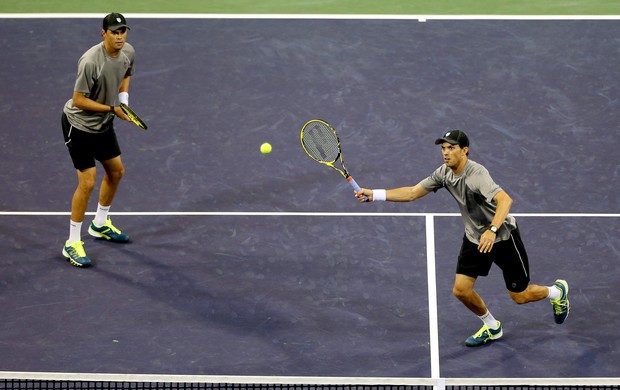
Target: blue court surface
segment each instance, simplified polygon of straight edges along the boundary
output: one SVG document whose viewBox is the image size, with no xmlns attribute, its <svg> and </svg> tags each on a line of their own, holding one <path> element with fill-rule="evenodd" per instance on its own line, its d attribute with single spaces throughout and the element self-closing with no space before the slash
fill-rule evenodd
<svg viewBox="0 0 620 390">
<path fill-rule="evenodd" d="M 60 120 L 62 105 L 72 95 L 77 60 L 84 51 L 100 41 L 98 18 L 4 19 L 0 22 L 1 149 L 0 230 L 0 371 L 144 374 L 458 378 L 620 377 L 618 271 L 620 245 L 618 140 L 620 24 L 613 20 L 408 20 L 266 19 L 129 19 L 130 41 L 138 52 L 129 103 L 150 124 L 147 133 L 128 123 L 115 122 L 126 173 L 112 208 L 113 222 L 131 236 L 132 242 L 123 246 L 94 240 L 84 231 L 85 248 L 95 264 L 89 269 L 72 268 L 60 253 L 68 234 L 70 202 L 77 179 L 62 138 Z M 362 188 L 388 188 L 416 184 L 441 164 L 440 150 L 432 142 L 447 129 L 460 128 L 471 136 L 470 158 L 485 165 L 510 196 L 529 255 L 533 284 L 549 285 L 560 277 L 570 282 L 571 314 L 564 325 L 555 325 L 548 300 L 520 306 L 510 300 L 497 267 L 476 287 L 505 329 L 502 340 L 481 348 L 466 348 L 462 342 L 482 324 L 450 294 L 463 230 L 456 204 L 445 190 L 410 204 L 356 202 L 348 185 L 337 173 L 310 160 L 300 147 L 299 130 L 308 119 L 325 118 L 340 133 L 346 165 Z M 265 140 L 275 147 L 271 155 L 261 155 L 258 148 Z M 96 209 L 95 193 L 89 211 Z"/>
</svg>

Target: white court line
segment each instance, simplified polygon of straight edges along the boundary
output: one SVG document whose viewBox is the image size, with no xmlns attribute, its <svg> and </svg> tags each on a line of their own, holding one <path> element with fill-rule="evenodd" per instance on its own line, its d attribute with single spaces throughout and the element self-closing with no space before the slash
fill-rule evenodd
<svg viewBox="0 0 620 390">
<path fill-rule="evenodd" d="M 358 14 L 216 14 L 194 13 L 190 14 L 148 13 L 125 13 L 126 18 L 151 19 L 284 19 L 288 20 L 303 19 L 348 20 L 415 20 L 420 21 L 443 20 L 616 20 L 620 19 L 620 15 L 481 15 L 477 14 L 467 15 L 424 15 L 420 14 L 404 15 Z M 0 19 L 41 19 L 93 18 L 97 19 L 102 18 L 105 14 L 93 13 L 0 13 Z"/>
<path fill-rule="evenodd" d="M 426 236 L 427 258 L 427 270 L 428 292 L 430 346 L 431 379 L 440 379 L 439 331 L 438 326 L 437 292 L 436 283 L 435 247 L 434 224 L 434 217 L 431 215 L 426 215 Z M 440 384 L 439 388 L 443 387 Z"/>
</svg>

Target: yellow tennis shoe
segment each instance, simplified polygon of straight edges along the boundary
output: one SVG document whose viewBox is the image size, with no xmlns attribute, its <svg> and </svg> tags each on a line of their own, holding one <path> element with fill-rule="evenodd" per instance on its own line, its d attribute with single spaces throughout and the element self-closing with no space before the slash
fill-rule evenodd
<svg viewBox="0 0 620 390">
<path fill-rule="evenodd" d="M 88 231 L 90 235 L 98 238 L 102 238 L 113 242 L 124 243 L 129 242 L 129 237 L 123 233 L 117 228 L 112 224 L 111 219 L 108 218 L 106 222 L 103 226 L 97 226 L 94 221 L 90 225 Z"/>
<path fill-rule="evenodd" d="M 68 245 L 68 240 L 63 247 L 62 253 L 73 266 L 80 267 L 87 267 L 91 265 L 91 260 L 87 256 L 83 247 L 83 241 L 77 241 L 70 245 Z"/>
<path fill-rule="evenodd" d="M 498 320 L 498 327 L 495 329 L 491 329 L 489 326 L 485 325 L 475 334 L 467 338 L 465 342 L 466 346 L 472 347 L 479 346 L 483 345 L 491 341 L 497 340 L 502 337 L 503 333 L 501 324 Z"/>
<path fill-rule="evenodd" d="M 555 281 L 554 286 L 558 288 L 561 292 L 561 297 L 555 300 L 550 300 L 553 307 L 554 313 L 554 319 L 557 324 L 561 324 L 565 321 L 569 314 L 570 310 L 570 303 L 568 299 L 568 283 L 564 280 L 559 279 Z"/>
</svg>

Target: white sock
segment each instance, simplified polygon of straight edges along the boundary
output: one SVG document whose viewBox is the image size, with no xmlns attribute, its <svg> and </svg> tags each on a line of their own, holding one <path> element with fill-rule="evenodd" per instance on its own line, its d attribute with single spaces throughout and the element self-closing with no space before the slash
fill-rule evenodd
<svg viewBox="0 0 620 390">
<path fill-rule="evenodd" d="M 70 223 L 70 232 L 68 241 L 68 245 L 70 245 L 78 241 L 81 241 L 81 232 L 82 222 L 75 222 L 71 220 Z"/>
<path fill-rule="evenodd" d="M 548 299 L 555 300 L 560 298 L 562 294 L 562 292 L 558 287 L 554 286 L 549 286 L 551 287 L 547 287 L 549 291 Z"/>
<path fill-rule="evenodd" d="M 108 218 L 108 213 L 110 209 L 110 206 L 103 206 L 99 203 L 98 205 L 94 221 L 95 225 L 99 226 L 103 226 L 106 222 Z"/>
<path fill-rule="evenodd" d="M 483 315 L 478 317 L 483 321 L 483 323 L 492 329 L 497 329 L 499 325 L 498 321 L 494 318 L 492 314 L 487 310 L 487 312 Z"/>
</svg>

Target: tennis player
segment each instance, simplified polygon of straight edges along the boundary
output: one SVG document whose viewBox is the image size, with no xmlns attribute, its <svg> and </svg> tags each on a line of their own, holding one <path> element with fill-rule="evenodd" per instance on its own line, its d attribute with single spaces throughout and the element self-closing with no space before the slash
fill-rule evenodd
<svg viewBox="0 0 620 390">
<path fill-rule="evenodd" d="M 72 199 L 71 216 L 69 237 L 61 251 L 71 264 L 78 267 L 87 267 L 92 263 L 85 252 L 81 238 L 81 229 L 90 196 L 96 184 L 96 161 L 100 162 L 105 172 L 100 188 L 98 206 L 95 217 L 87 231 L 93 236 L 115 242 L 126 243 L 130 238 L 113 225 L 108 215 L 109 210 L 124 172 L 121 154 L 113 124 L 115 115 L 125 120 L 130 120 L 115 103 L 119 101 L 128 104 L 130 79 L 134 71 L 134 49 L 126 40 L 129 29 L 124 16 L 118 13 L 109 13 L 103 20 L 101 33 L 103 41 L 86 51 L 78 61 L 78 70 L 72 99 L 68 100 L 64 107 L 61 121 L 65 142 L 77 173 L 78 184 Z"/>
<path fill-rule="evenodd" d="M 405 202 L 414 201 L 441 188 L 446 188 L 459 205 L 465 228 L 465 232 L 457 263 L 453 294 L 471 311 L 479 317 L 484 324 L 480 330 L 466 339 L 465 344 L 469 346 L 479 346 L 500 338 L 503 332 L 501 323 L 493 317 L 480 295 L 475 291 L 474 286 L 478 277 L 487 276 L 493 262 L 502 270 L 505 284 L 510 296 L 516 303 L 523 304 L 549 298 L 553 308 L 555 323 L 562 324 L 569 314 L 568 285 L 566 281 L 559 279 L 551 286 L 547 287 L 531 284 L 527 253 L 521 239 L 515 218 L 509 214 L 513 199 L 499 186 L 495 183 L 485 167 L 469 159 L 469 139 L 463 131 L 454 130 L 448 132 L 434 142 L 441 147 L 444 164 L 415 186 L 390 189 L 362 189 L 355 194 L 359 201 L 382 201 Z"/>
</svg>

